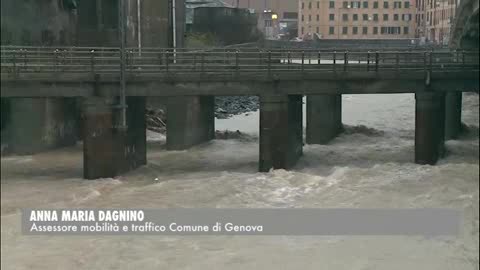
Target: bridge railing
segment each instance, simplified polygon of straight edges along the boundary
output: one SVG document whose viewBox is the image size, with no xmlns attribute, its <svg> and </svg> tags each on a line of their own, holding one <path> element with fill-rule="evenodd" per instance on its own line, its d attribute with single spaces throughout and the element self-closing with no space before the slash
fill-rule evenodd
<svg viewBox="0 0 480 270">
<path fill-rule="evenodd" d="M 360 71 L 369 72 L 395 71 L 400 72 L 411 71 L 438 72 L 468 70 L 479 70 L 479 56 L 478 51 L 343 51 L 321 50 L 262 50 L 253 48 L 237 49 L 224 48 L 204 50 L 160 48 L 145 48 L 140 51 L 130 47 L 127 51 L 126 66 L 128 76 L 154 75 L 161 76 L 199 74 L 226 74 L 232 76 L 243 74 L 250 74 L 270 76 L 281 76 L 289 73 L 342 72 Z M 77 74 L 98 75 L 107 74 L 115 76 L 119 74 L 120 68 L 119 48 L 79 48 L 9 47 L 1 47 L 1 69 L 2 77 L 11 77 L 60 76 L 70 74 Z"/>
</svg>

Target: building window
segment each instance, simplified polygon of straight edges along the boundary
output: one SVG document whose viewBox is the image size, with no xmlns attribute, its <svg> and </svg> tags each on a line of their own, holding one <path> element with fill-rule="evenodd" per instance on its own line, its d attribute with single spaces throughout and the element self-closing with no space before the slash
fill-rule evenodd
<svg viewBox="0 0 480 270">
<path fill-rule="evenodd" d="M 31 33 L 29 30 L 25 29 L 23 29 L 21 33 L 20 41 L 24 44 L 29 44 L 32 42 Z M 11 32 L 7 32 L 6 29 L 2 29 L 2 33 L 4 36 L 5 37 L 6 35 L 6 40 L 10 41 L 11 42 L 13 38 L 13 34 Z M 43 34 L 44 34 L 42 30 L 42 41 L 43 39 Z"/>
<path fill-rule="evenodd" d="M 319 21 L 320 16 L 317 14 L 316 17 L 316 21 Z"/>
<path fill-rule="evenodd" d="M 394 21 L 398 21 L 399 19 L 399 15 L 398 14 L 394 14 Z"/>
<path fill-rule="evenodd" d="M 351 7 L 354 8 L 360 8 L 361 6 L 361 2 L 359 1 L 352 1 L 351 3 Z"/>
<path fill-rule="evenodd" d="M 60 30 L 59 35 L 59 45 L 64 46 L 68 45 L 67 44 L 67 36 L 66 32 L 67 33 L 65 29 L 61 29 L 63 30 Z"/>
<path fill-rule="evenodd" d="M 353 21 L 358 21 L 358 14 L 353 14 Z"/>
<path fill-rule="evenodd" d="M 345 1 L 343 3 L 343 8 L 348 8 L 348 3 L 349 2 Z"/>
<path fill-rule="evenodd" d="M 298 17 L 298 13 L 296 12 L 284 12 L 283 17 L 285 19 L 297 19 Z"/>
<path fill-rule="evenodd" d="M 342 17 L 343 22 L 344 21 L 348 21 L 348 14 L 343 14 Z"/>
<path fill-rule="evenodd" d="M 312 7 L 312 3 L 310 1 L 308 7 L 310 10 Z"/>
<path fill-rule="evenodd" d="M 362 34 L 367 35 L 368 33 L 368 27 L 363 27 L 362 30 Z"/>
<path fill-rule="evenodd" d="M 373 2 L 373 7 L 374 9 L 378 9 L 379 3 L 378 5 L 378 1 L 374 1 L 376 2 Z"/>
<path fill-rule="evenodd" d="M 103 12 L 102 18 L 101 18 L 103 26 L 108 29 L 116 29 L 118 26 L 118 12 Z M 101 8 L 103 11 L 110 10 L 117 10 L 118 8 L 118 1 L 114 0 L 104 0 L 100 2 L 102 6 Z"/>
<path fill-rule="evenodd" d="M 368 21 L 368 14 L 363 14 L 363 21 Z"/>
<path fill-rule="evenodd" d="M 317 9 L 321 8 L 320 7 L 320 1 L 317 1 L 316 5 L 317 3 Z M 317 32 L 318 32 L 318 31 L 317 30 Z"/>
<path fill-rule="evenodd" d="M 43 30 L 41 33 L 41 37 L 42 45 L 45 46 L 52 46 L 55 40 L 55 38 L 53 32 L 50 30 Z"/>
<path fill-rule="evenodd" d="M 354 35 L 357 35 L 358 33 L 358 27 L 353 27 L 352 31 Z"/>
<path fill-rule="evenodd" d="M 409 34 L 409 27 L 404 27 L 404 33 L 405 35 Z"/>
<path fill-rule="evenodd" d="M 388 14 L 384 14 L 383 17 L 383 21 L 388 21 L 389 19 L 389 15 Z"/>
<path fill-rule="evenodd" d="M 404 8 L 410 8 L 410 2 L 406 1 L 404 3 Z"/>
<path fill-rule="evenodd" d="M 301 16 L 301 20 L 303 23 L 304 19 L 304 15 Z"/>
<path fill-rule="evenodd" d="M 381 27 L 381 34 L 401 34 L 401 28 L 399 27 Z"/>
<path fill-rule="evenodd" d="M 368 8 L 368 3 L 369 2 L 365 1 L 363 3 L 363 8 Z"/>
<path fill-rule="evenodd" d="M 309 15 L 309 21 L 312 21 L 311 15 Z"/>
<path fill-rule="evenodd" d="M 401 6 L 402 2 L 398 1 L 396 1 L 395 0 L 394 5 L 395 10 L 397 8 L 401 8 Z"/>
<path fill-rule="evenodd" d="M 301 5 L 301 9 L 304 9 L 304 4 L 306 3 L 302 2 Z M 302 33 L 303 35 L 303 30 Z"/>
<path fill-rule="evenodd" d="M 319 32 L 319 27 L 317 25 L 316 30 L 317 35 Z"/>
<path fill-rule="evenodd" d="M 374 21 L 378 21 L 379 20 L 378 15 L 379 14 L 373 14 L 373 19 Z"/>
<path fill-rule="evenodd" d="M 383 7 L 386 9 L 390 8 L 389 7 L 389 3 L 386 1 L 383 2 Z"/>
<path fill-rule="evenodd" d="M 334 21 L 335 19 L 335 14 L 329 14 L 329 19 L 330 21 Z"/>
<path fill-rule="evenodd" d="M 329 34 L 332 35 L 334 34 L 334 27 L 329 27 Z"/>
<path fill-rule="evenodd" d="M 376 35 L 378 34 L 378 27 L 373 27 L 373 34 Z"/>
<path fill-rule="evenodd" d="M 335 1 L 329 1 L 329 8 L 335 8 Z"/>
<path fill-rule="evenodd" d="M 343 27 L 342 30 L 342 34 L 344 34 L 344 35 L 348 34 L 348 27 Z"/>
</svg>

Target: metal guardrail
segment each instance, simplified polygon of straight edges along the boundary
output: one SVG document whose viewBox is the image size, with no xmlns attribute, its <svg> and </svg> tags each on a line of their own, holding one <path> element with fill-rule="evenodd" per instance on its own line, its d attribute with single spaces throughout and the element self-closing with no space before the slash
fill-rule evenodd
<svg viewBox="0 0 480 270">
<path fill-rule="evenodd" d="M 321 50 L 287 50 L 277 49 L 265 50 L 254 48 L 231 49 L 227 48 L 197 49 L 147 48 L 142 48 L 141 53 L 135 48 L 128 48 L 127 53 L 127 75 L 145 74 L 152 75 L 167 75 L 172 73 L 186 75 L 194 73 L 227 74 L 234 76 L 240 74 L 264 74 L 268 76 L 280 76 L 286 73 L 296 72 L 300 74 L 306 72 L 342 72 L 357 71 L 370 72 L 393 71 L 414 71 L 437 72 L 472 70 L 479 70 L 479 51 L 343 51 Z M 2 76 L 13 77 L 21 76 L 25 78 L 31 75 L 58 76 L 69 74 L 115 75 L 120 73 L 120 56 L 118 48 L 108 47 L 29 47 L 1 46 L 1 70 Z"/>
</svg>

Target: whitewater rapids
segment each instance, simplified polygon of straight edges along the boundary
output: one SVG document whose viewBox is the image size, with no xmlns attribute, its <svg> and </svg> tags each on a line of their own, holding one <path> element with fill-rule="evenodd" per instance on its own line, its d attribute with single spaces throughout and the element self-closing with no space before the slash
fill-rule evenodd
<svg viewBox="0 0 480 270">
<path fill-rule="evenodd" d="M 469 133 L 454 141 L 447 141 L 448 156 L 436 166 L 422 166 L 414 164 L 414 96 L 410 94 L 398 95 L 344 95 L 343 100 L 343 122 L 347 125 L 346 132 L 326 146 L 305 146 L 305 153 L 293 171 L 278 170 L 268 173 L 257 173 L 258 151 L 258 111 L 217 121 L 217 130 L 239 130 L 250 135 L 236 140 L 216 140 L 186 151 L 167 152 L 164 147 L 165 137 L 149 132 L 148 165 L 118 178 L 89 181 L 82 180 L 82 160 L 81 145 L 36 155 L 1 157 L 1 268 L 5 270 L 106 269 L 206 269 L 258 269 L 367 270 L 378 269 L 467 270 L 478 269 L 479 233 L 479 146 L 478 129 L 479 97 L 475 94 L 464 94 L 463 120 L 469 127 Z M 236 237 L 142 237 L 136 236 L 110 237 L 77 237 L 23 236 L 20 231 L 20 209 L 29 207 L 60 208 L 167 208 L 171 207 L 240 208 L 294 207 L 343 208 L 455 208 L 464 210 L 461 234 L 457 237 L 426 238 L 401 236 L 363 237 L 276 237 L 272 236 Z"/>
</svg>

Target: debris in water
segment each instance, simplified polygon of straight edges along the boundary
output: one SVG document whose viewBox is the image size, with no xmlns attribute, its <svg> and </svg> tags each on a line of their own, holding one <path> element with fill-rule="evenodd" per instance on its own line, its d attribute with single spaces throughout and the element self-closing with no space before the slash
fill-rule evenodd
<svg viewBox="0 0 480 270">
<path fill-rule="evenodd" d="M 165 134 L 166 134 L 166 124 L 167 120 L 166 117 L 166 113 L 161 109 L 152 109 L 148 108 L 150 109 L 146 109 L 146 115 L 147 129 L 158 133 Z"/>
</svg>

